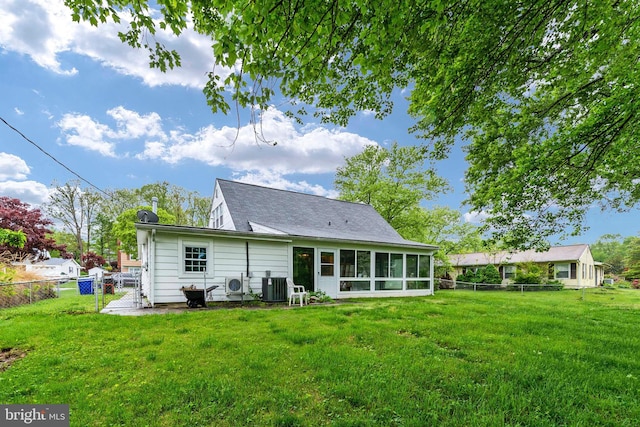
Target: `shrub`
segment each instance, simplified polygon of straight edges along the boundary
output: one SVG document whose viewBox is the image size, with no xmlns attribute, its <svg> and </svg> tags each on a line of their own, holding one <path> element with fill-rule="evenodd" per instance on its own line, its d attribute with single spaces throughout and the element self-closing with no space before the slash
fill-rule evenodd
<svg viewBox="0 0 640 427">
<path fill-rule="evenodd" d="M 467 272 L 457 277 L 456 281 L 472 283 L 480 283 L 482 278 L 480 274 L 479 273 L 478 275 L 479 269 L 477 273 L 472 270 L 467 270 Z"/>
<path fill-rule="evenodd" d="M 516 284 L 542 284 L 545 280 L 542 269 L 539 265 L 532 262 L 522 263 L 517 266 L 517 271 L 514 280 Z"/>
<path fill-rule="evenodd" d="M 482 276 L 482 283 L 493 284 L 502 284 L 502 278 L 499 271 L 495 266 L 490 264 L 484 267 L 480 272 Z"/>
<path fill-rule="evenodd" d="M 526 272 L 522 271 L 524 272 L 517 272 L 514 278 L 515 283 L 520 284 L 540 284 L 541 282 L 541 278 L 538 274 Z"/>
<path fill-rule="evenodd" d="M 476 271 L 469 270 L 464 274 L 457 277 L 456 282 L 480 283 L 485 284 L 502 284 L 502 279 L 499 270 L 493 265 L 487 265 L 486 267 L 480 268 Z"/>
</svg>

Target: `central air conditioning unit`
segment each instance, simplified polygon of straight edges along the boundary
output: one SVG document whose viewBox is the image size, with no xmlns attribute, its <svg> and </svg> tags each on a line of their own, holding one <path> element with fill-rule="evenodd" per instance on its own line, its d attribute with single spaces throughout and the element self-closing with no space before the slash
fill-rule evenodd
<svg viewBox="0 0 640 427">
<path fill-rule="evenodd" d="M 227 295 L 242 295 L 248 293 L 248 291 L 246 288 L 246 281 L 242 275 L 238 277 L 226 277 L 225 280 L 226 291 Z"/>
</svg>

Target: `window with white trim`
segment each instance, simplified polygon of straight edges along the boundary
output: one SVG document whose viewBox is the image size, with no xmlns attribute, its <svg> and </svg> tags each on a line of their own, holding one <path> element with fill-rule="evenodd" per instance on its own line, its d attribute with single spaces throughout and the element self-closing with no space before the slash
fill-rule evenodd
<svg viewBox="0 0 640 427">
<path fill-rule="evenodd" d="M 431 261 L 431 257 L 428 255 L 422 255 L 406 254 L 406 264 L 407 278 L 406 285 L 407 289 L 430 289 Z"/>
<path fill-rule="evenodd" d="M 569 277 L 570 265 L 567 263 L 558 263 L 560 264 L 555 264 L 555 273 L 557 279 L 568 279 Z"/>
<path fill-rule="evenodd" d="M 351 278 L 351 280 L 341 280 L 340 285 L 341 292 L 367 291 L 371 291 L 371 252 L 351 249 L 340 249 L 340 277 L 345 278 Z"/>
<path fill-rule="evenodd" d="M 510 279 L 515 277 L 516 271 L 516 266 L 514 265 L 505 265 L 504 268 L 504 279 Z"/>
<path fill-rule="evenodd" d="M 183 261 L 184 269 L 185 273 L 202 272 L 207 272 L 207 246 L 198 246 L 184 245 Z"/>
<path fill-rule="evenodd" d="M 403 266 L 403 254 L 399 253 L 393 253 L 377 252 L 375 255 L 375 275 L 376 279 L 381 278 L 396 278 L 401 280 L 375 280 L 375 290 L 402 290 L 403 286 L 402 279 L 404 273 Z"/>
<path fill-rule="evenodd" d="M 222 228 L 224 225 L 223 204 L 221 203 L 214 209 L 212 214 L 213 222 L 213 228 L 218 229 Z"/>
</svg>

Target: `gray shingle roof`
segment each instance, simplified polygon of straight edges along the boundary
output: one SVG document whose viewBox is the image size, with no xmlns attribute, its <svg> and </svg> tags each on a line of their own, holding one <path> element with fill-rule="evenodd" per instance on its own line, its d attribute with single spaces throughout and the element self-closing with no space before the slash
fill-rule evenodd
<svg viewBox="0 0 640 427">
<path fill-rule="evenodd" d="M 289 235 L 319 238 L 338 239 L 384 243 L 422 245 L 404 239 L 382 218 L 371 205 L 341 201 L 313 195 L 270 188 L 226 180 L 217 180 L 237 231 L 252 231 L 250 222 L 278 230 Z"/>
<path fill-rule="evenodd" d="M 545 252 L 537 252 L 534 250 L 530 250 L 512 253 L 505 251 L 494 253 L 474 253 L 449 255 L 449 259 L 454 266 L 475 266 L 491 264 L 497 265 L 502 264 L 514 264 L 528 262 L 542 263 L 546 262 L 577 261 L 588 248 L 587 244 L 577 244 L 579 245 L 556 246 L 551 248 Z"/>
</svg>

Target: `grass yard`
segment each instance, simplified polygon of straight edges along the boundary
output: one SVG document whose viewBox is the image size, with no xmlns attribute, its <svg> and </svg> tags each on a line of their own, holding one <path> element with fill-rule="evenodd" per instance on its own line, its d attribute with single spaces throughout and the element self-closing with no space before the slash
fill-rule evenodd
<svg viewBox="0 0 640 427">
<path fill-rule="evenodd" d="M 196 310 L 176 314 L 129 317 L 94 314 L 94 298 L 69 292 L 59 299 L 0 311 L 0 347 L 11 362 L 0 368 L 0 403 L 70 404 L 71 426 L 323 426 L 634 426 L 640 419 L 640 291 L 595 289 L 590 291 L 501 292 L 439 291 L 435 297 L 361 300 L 333 305 L 288 309 L 255 309 L 245 308 Z"/>
</svg>

